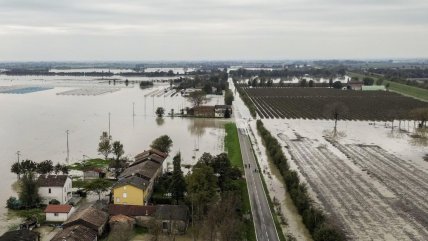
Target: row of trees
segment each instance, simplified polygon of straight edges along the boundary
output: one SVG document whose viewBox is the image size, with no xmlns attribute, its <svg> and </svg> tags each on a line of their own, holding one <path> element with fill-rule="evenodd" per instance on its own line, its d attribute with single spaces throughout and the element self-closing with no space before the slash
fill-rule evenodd
<svg viewBox="0 0 428 241">
<path fill-rule="evenodd" d="M 256 108 L 254 104 L 248 95 L 238 83 L 236 78 L 233 78 L 233 80 L 235 87 L 237 90 L 239 94 L 241 99 L 247 107 L 249 109 L 250 113 L 251 114 L 253 118 L 255 118 L 257 114 L 256 113 Z"/>
<path fill-rule="evenodd" d="M 19 184 L 18 199 L 14 197 L 10 197 L 7 201 L 7 207 L 11 209 L 24 209 L 36 207 L 40 205 L 41 199 L 38 192 L 39 188 L 37 182 L 37 174 L 42 175 L 54 173 L 57 174 L 61 173 L 64 174 L 68 174 L 69 171 L 68 166 L 59 164 L 53 165 L 52 160 L 46 160 L 42 162 L 38 163 L 28 159 L 20 162 L 16 162 L 12 164 L 11 168 L 11 172 L 17 174 L 19 180 Z"/>
<path fill-rule="evenodd" d="M 186 177 L 187 191 L 186 200 L 192 211 L 192 220 L 193 230 L 195 238 L 199 237 L 204 240 L 214 241 L 215 240 L 243 240 L 243 217 L 242 208 L 241 189 L 238 182 L 242 177 L 242 173 L 238 168 L 232 167 L 228 156 L 224 153 L 214 156 L 204 153 Z"/>
<path fill-rule="evenodd" d="M 155 203 L 179 204 L 187 204 L 192 214 L 192 230 L 195 239 L 212 241 L 217 240 L 243 240 L 243 219 L 241 193 L 241 187 L 238 182 L 242 176 L 241 170 L 232 166 L 228 157 L 225 153 L 214 156 L 208 153 L 204 153 L 188 174 L 184 177 L 181 167 L 181 156 L 178 152 L 173 159 L 173 168 L 172 172 L 168 171 L 161 176 L 155 187 L 154 196 L 159 193 L 165 198 L 155 197 L 151 197 Z"/>
<path fill-rule="evenodd" d="M 25 175 L 31 173 L 36 173 L 42 175 L 54 173 L 57 174 L 61 173 L 66 174 L 68 174 L 69 170 L 68 166 L 66 165 L 62 165 L 58 162 L 55 166 L 51 160 L 46 160 L 39 163 L 27 159 L 22 161 L 13 163 L 11 167 L 11 172 L 16 174 L 19 180 L 21 176 L 21 175 Z"/>
<path fill-rule="evenodd" d="M 288 162 L 277 139 L 271 135 L 269 131 L 265 128 L 261 120 L 257 120 L 257 128 L 266 147 L 268 155 L 277 167 L 283 177 L 286 184 L 287 191 L 289 192 L 294 204 L 302 217 L 303 217 L 303 222 L 313 237 L 314 241 L 337 241 L 346 240 L 341 230 L 331 223 L 320 209 L 315 206 L 313 201 L 309 195 L 305 184 L 301 183 L 297 172 L 290 169 Z"/>
<path fill-rule="evenodd" d="M 232 105 L 233 100 L 234 102 L 234 97 L 232 91 L 229 89 L 225 91 L 224 101 L 226 105 Z"/>
<path fill-rule="evenodd" d="M 289 69 L 285 68 L 281 69 L 265 70 L 267 69 L 252 70 L 246 69 L 240 68 L 242 69 L 234 70 L 230 71 L 230 75 L 234 77 L 242 77 L 249 78 L 255 76 L 269 78 L 278 78 L 285 77 L 283 78 L 299 77 L 297 78 L 307 75 L 313 76 L 317 78 L 327 78 L 339 76 L 343 76 L 346 74 L 346 70 L 343 68 L 322 68 L 307 67 L 303 68 L 299 68 Z"/>
</svg>

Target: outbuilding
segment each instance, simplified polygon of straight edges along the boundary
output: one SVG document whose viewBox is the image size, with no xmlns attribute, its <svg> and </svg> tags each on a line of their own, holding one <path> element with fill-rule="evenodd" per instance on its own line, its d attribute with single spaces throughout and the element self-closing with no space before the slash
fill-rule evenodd
<svg viewBox="0 0 428 241">
<path fill-rule="evenodd" d="M 64 222 L 74 213 L 75 209 L 73 206 L 69 205 L 48 205 L 44 211 L 46 216 L 46 221 L 51 222 Z"/>
</svg>

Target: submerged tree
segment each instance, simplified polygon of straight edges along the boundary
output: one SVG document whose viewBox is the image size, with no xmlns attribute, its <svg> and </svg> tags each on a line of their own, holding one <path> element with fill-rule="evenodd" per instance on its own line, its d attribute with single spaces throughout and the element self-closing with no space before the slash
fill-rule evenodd
<svg viewBox="0 0 428 241">
<path fill-rule="evenodd" d="M 158 107 L 156 110 L 155 115 L 156 113 L 157 117 L 162 118 L 165 112 L 164 108 L 162 107 Z"/>
<path fill-rule="evenodd" d="M 41 199 L 38 192 L 38 186 L 37 181 L 33 172 L 29 172 L 29 173 L 24 174 L 21 180 L 20 190 L 19 194 L 19 198 L 23 205 L 23 206 L 28 207 L 32 207 L 36 206 L 40 203 Z"/>
<path fill-rule="evenodd" d="M 332 118 L 335 120 L 334 129 L 334 133 L 336 133 L 337 129 L 337 123 L 338 119 L 344 119 L 349 112 L 349 109 L 344 103 L 340 102 L 336 102 L 325 106 L 324 110 L 326 118 Z"/>
<path fill-rule="evenodd" d="M 204 103 L 206 102 L 206 93 L 202 91 L 194 91 L 189 94 L 189 100 L 192 104 L 195 107 L 199 106 Z"/>
<path fill-rule="evenodd" d="M 169 153 L 173 143 L 171 139 L 168 135 L 162 135 L 153 141 L 150 147 L 154 149 L 156 149 L 165 153 Z"/>
<path fill-rule="evenodd" d="M 103 155 L 105 159 L 107 159 L 109 154 L 111 153 L 112 149 L 111 140 L 111 136 L 109 136 L 107 132 L 103 132 L 101 136 L 100 135 L 100 140 L 98 148 L 98 152 Z"/>
<path fill-rule="evenodd" d="M 428 108 L 415 108 L 417 109 L 413 109 L 410 113 L 411 117 L 419 121 L 418 127 L 419 126 L 421 128 L 425 126 L 425 125 L 428 120 Z"/>
<path fill-rule="evenodd" d="M 16 174 L 18 179 L 20 179 L 20 176 L 22 172 L 20 163 L 19 162 L 15 162 L 11 167 L 11 172 Z"/>
</svg>

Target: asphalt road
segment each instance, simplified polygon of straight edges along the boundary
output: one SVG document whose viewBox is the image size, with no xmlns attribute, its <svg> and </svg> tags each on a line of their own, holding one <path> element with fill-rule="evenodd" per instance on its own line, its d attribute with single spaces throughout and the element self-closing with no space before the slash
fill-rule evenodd
<svg viewBox="0 0 428 241">
<path fill-rule="evenodd" d="M 253 219 L 256 235 L 258 241 L 279 241 L 279 239 L 266 195 L 263 186 L 259 171 L 257 167 L 256 160 L 252 151 L 249 138 L 244 129 L 239 128 L 238 133 L 242 155 L 245 168 L 245 174 L 250 200 Z"/>
</svg>

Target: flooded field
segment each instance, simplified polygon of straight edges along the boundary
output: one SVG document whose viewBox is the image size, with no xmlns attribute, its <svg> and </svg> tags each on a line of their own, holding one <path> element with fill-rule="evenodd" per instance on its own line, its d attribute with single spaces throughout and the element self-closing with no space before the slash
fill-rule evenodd
<svg viewBox="0 0 428 241">
<path fill-rule="evenodd" d="M 11 222 L 7 220 L 5 205 L 8 197 L 15 194 L 11 187 L 16 180 L 16 176 L 10 172 L 10 165 L 17 160 L 16 152 L 21 151 L 21 159 L 31 159 L 35 161 L 51 160 L 55 162 L 65 162 L 67 153 L 66 140 L 66 130 L 69 130 L 70 162 L 78 161 L 88 157 L 98 157 L 97 149 L 100 135 L 104 131 L 108 131 L 110 114 L 110 129 L 113 140 L 120 140 L 124 145 L 125 155 L 132 158 L 137 154 L 148 148 L 152 140 L 163 134 L 169 135 L 173 141 L 172 155 L 181 150 L 184 164 L 193 164 L 203 152 L 218 154 L 224 150 L 224 120 L 218 119 L 197 119 L 172 117 L 156 118 L 154 113 L 157 107 L 164 107 L 167 114 L 173 108 L 177 114 L 180 109 L 191 105 L 188 101 L 180 95 L 167 95 L 163 89 L 169 88 L 169 84 L 156 84 L 151 88 L 141 90 L 137 84 L 133 85 L 116 84 L 117 91 L 95 95 L 57 95 L 61 93 L 76 90 L 89 88 L 101 90 L 112 87 L 109 83 L 95 78 L 71 77 L 20 77 L 0 76 L 0 86 L 26 86 L 49 87 L 42 91 L 30 92 L 23 94 L 6 94 L 0 93 L 0 123 L 2 127 L 0 131 L 0 164 L 3 187 L 0 192 L 0 233 L 6 231 Z M 210 96 L 209 104 L 223 104 L 223 96 Z M 148 78 L 137 78 L 131 80 L 148 80 Z M 148 94 L 154 91 L 158 94 Z"/>
<path fill-rule="evenodd" d="M 409 123 L 402 126 L 409 130 L 398 130 L 397 125 L 394 129 L 384 123 L 346 121 L 340 122 L 339 132 L 331 136 L 332 121 L 288 120 L 264 120 L 265 125 L 277 138 L 284 147 L 284 151 L 291 161 L 290 166 L 299 172 L 309 186 L 311 194 L 316 200 L 344 230 L 349 240 L 426 240 L 428 236 L 428 208 L 426 204 L 426 197 L 428 193 L 428 163 L 422 159 L 428 151 L 427 146 L 420 142 L 415 142 Z"/>
</svg>

